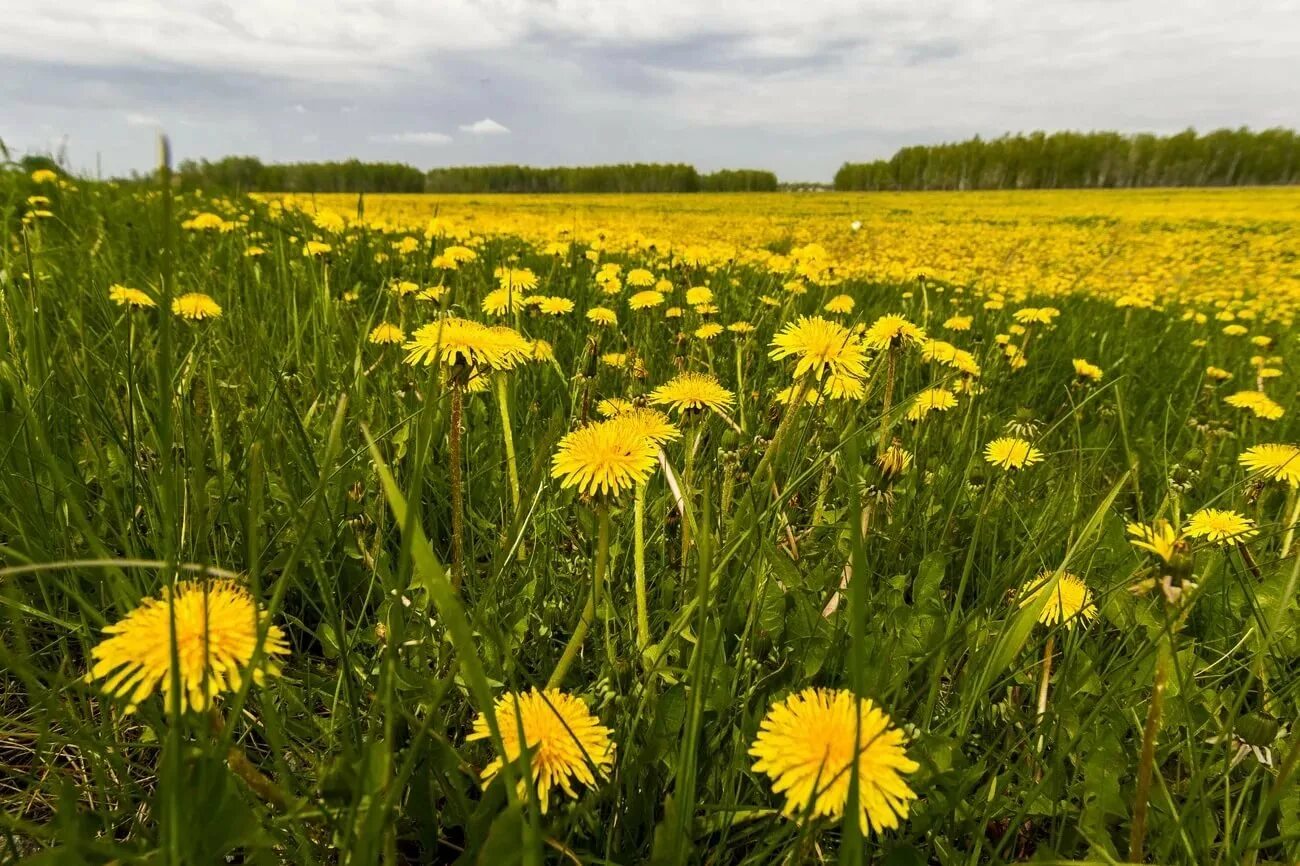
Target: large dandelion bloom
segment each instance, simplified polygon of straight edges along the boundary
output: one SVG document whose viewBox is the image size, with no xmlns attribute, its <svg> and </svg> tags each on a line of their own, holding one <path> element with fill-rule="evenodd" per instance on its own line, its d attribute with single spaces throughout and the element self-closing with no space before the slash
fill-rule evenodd
<svg viewBox="0 0 1300 866">
<path fill-rule="evenodd" d="M 1073 628 L 1079 620 L 1088 621 L 1095 617 L 1096 609 L 1087 586 L 1079 577 L 1069 572 L 1062 572 L 1051 598 L 1047 599 L 1038 616 L 1038 622 L 1050 626 L 1063 622 L 1067 628 Z M 1040 601 L 1051 584 L 1052 572 L 1044 572 L 1022 586 L 1020 608 L 1027 607 Z"/>
<path fill-rule="evenodd" d="M 820 317 L 802 317 L 797 321 L 787 325 L 773 339 L 770 357 L 777 360 L 793 356 L 799 358 L 794 373 L 796 379 L 809 372 L 819 379 L 827 372 L 859 378 L 865 375 L 863 346 L 850 330 L 839 324 Z"/>
<path fill-rule="evenodd" d="M 1043 453 L 1023 439 L 1011 437 L 1002 437 L 987 444 L 984 453 L 987 462 L 1002 469 L 1021 469 L 1042 461 Z"/>
<path fill-rule="evenodd" d="M 910 801 L 917 797 L 902 777 L 920 766 L 906 756 L 904 732 L 892 726 L 891 719 L 868 699 L 859 699 L 846 690 L 807 689 L 771 706 L 748 753 L 758 759 L 752 768 L 773 778 L 773 791 L 786 797 L 783 813 L 791 817 L 801 814 L 839 818 L 843 816 L 849 797 L 850 773 L 856 769 L 859 782 L 859 822 L 864 833 L 897 827 L 900 819 L 908 817 Z"/>
<path fill-rule="evenodd" d="M 1196 538 L 1205 538 L 1212 543 L 1223 544 L 1247 540 L 1257 534 L 1254 521 L 1230 510 L 1210 509 L 1201 509 L 1190 516 L 1184 529 L 1186 535 Z"/>
<path fill-rule="evenodd" d="M 493 711 L 505 754 L 497 756 L 483 771 L 482 778 L 487 783 L 498 774 L 506 761 L 516 762 L 522 754 L 520 728 L 528 748 L 532 777 L 536 784 L 542 812 L 547 812 L 551 789 L 557 786 L 572 798 L 578 797 L 573 782 L 577 781 L 589 788 L 596 787 L 596 774 L 606 778 L 613 765 L 615 747 L 609 728 L 603 726 L 580 699 L 555 689 L 539 691 L 535 688 L 523 695 L 510 694 L 497 700 Z M 486 714 L 479 713 L 468 741 L 489 739 L 490 731 Z M 521 779 L 518 796 L 525 799 L 527 791 Z"/>
<path fill-rule="evenodd" d="M 110 636 L 91 651 L 94 664 L 86 679 L 103 679 L 105 693 L 128 699 L 128 713 L 160 686 L 169 702 L 173 684 L 173 659 L 178 667 L 175 677 L 181 685 L 181 709 L 206 710 L 216 695 L 241 689 L 245 675 L 260 683 L 266 673 L 279 674 L 279 668 L 269 657 L 289 653 L 284 634 L 276 625 L 268 625 L 263 650 L 265 657 L 260 667 L 249 670 L 257 645 L 258 631 L 265 619 L 246 590 L 232 581 L 187 581 L 178 583 L 174 592 L 165 588 L 159 597 L 145 600 L 125 618 L 103 629 Z M 171 639 L 173 621 L 176 640 L 174 651 Z"/>
<path fill-rule="evenodd" d="M 451 367 L 457 364 L 477 365 L 497 370 L 511 369 L 531 357 L 532 345 L 514 330 L 506 327 L 489 327 L 474 321 L 453 317 L 448 317 L 423 326 L 414 332 L 410 341 L 405 344 L 407 363 L 431 365 L 438 361 Z"/>
<path fill-rule="evenodd" d="M 1295 445 L 1270 443 L 1251 447 L 1239 456 L 1239 462 L 1250 471 L 1268 479 L 1284 481 L 1293 488 L 1300 487 L 1300 447 Z"/>
<path fill-rule="evenodd" d="M 649 398 L 651 403 L 669 406 L 679 412 L 698 410 L 706 408 L 722 413 L 734 403 L 734 395 L 719 383 L 717 379 L 707 374 L 688 372 L 680 374 L 651 393 Z"/>
<path fill-rule="evenodd" d="M 645 482 L 657 461 L 658 445 L 646 435 L 634 435 L 630 425 L 617 417 L 590 424 L 566 435 L 560 442 L 552 461 L 552 477 L 561 479 L 561 487 L 576 487 L 585 495 L 608 494 L 616 496 L 624 489 Z"/>
<path fill-rule="evenodd" d="M 173 300 L 171 309 L 173 313 L 186 319 L 197 321 L 209 318 L 217 318 L 221 316 L 223 311 L 213 298 L 203 293 L 194 292 L 181 295 Z"/>
<path fill-rule="evenodd" d="M 869 349 L 881 350 L 894 346 L 923 343 L 926 337 L 925 331 L 902 316 L 891 314 L 879 318 L 869 327 L 864 336 L 864 342 Z"/>
</svg>

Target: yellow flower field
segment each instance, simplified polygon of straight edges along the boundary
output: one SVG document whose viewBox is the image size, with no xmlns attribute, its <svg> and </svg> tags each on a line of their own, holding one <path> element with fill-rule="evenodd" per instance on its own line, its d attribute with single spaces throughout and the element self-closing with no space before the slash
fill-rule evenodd
<svg viewBox="0 0 1300 866">
<path fill-rule="evenodd" d="M 1010 300 L 1083 291 L 1135 306 L 1162 305 L 1173 299 L 1203 307 L 1253 310 L 1267 319 L 1290 324 L 1300 303 L 1300 190 L 1292 188 L 969 192 L 635 195 L 375 195 L 364 198 L 365 222 L 389 231 L 440 231 L 452 236 L 514 234 L 542 244 L 573 239 L 613 253 L 650 248 L 716 266 L 735 261 L 759 264 L 784 274 L 791 264 L 821 282 L 858 278 L 894 283 L 922 276 L 1006 294 Z M 268 196 L 293 208 L 356 219 L 358 196 L 344 195 Z"/>
</svg>

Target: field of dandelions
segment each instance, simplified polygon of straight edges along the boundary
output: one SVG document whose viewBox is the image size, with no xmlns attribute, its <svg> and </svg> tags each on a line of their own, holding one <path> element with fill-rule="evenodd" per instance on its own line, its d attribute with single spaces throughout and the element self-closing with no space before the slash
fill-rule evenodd
<svg viewBox="0 0 1300 866">
<path fill-rule="evenodd" d="M 42 864 L 873 864 L 907 866 L 1027 862 L 1285 864 L 1300 862 L 1300 542 L 1296 311 L 1300 302 L 1300 192 L 1283 190 L 989 194 L 531 197 L 227 197 L 7 171 L 0 186 L 0 862 Z"/>
</svg>

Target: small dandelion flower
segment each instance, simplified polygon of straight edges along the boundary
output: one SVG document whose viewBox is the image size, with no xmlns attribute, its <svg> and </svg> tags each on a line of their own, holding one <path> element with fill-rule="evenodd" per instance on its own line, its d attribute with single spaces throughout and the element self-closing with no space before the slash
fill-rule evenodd
<svg viewBox="0 0 1300 866">
<path fill-rule="evenodd" d="M 1247 390 L 1238 392 L 1225 398 L 1225 402 L 1232 406 L 1252 412 L 1256 417 L 1267 420 L 1275 420 L 1281 418 L 1284 414 L 1284 408 L 1263 392 Z"/>
<path fill-rule="evenodd" d="M 723 326 L 717 323 L 711 322 L 701 326 L 694 331 L 694 336 L 699 339 L 707 341 L 715 338 L 724 331 Z"/>
<path fill-rule="evenodd" d="M 629 428 L 616 417 L 593 423 L 567 434 L 560 442 L 553 458 L 551 476 L 560 480 L 562 488 L 575 487 L 585 495 L 607 494 L 614 496 L 645 481 L 657 463 L 658 447 L 649 437 L 629 435 Z"/>
<path fill-rule="evenodd" d="M 617 316 L 614 310 L 603 307 L 593 307 L 587 311 L 586 316 L 588 320 L 602 327 L 611 327 L 617 325 Z"/>
<path fill-rule="evenodd" d="M 1097 381 L 1102 378 L 1103 372 L 1100 367 L 1084 359 L 1075 358 L 1073 361 L 1074 370 L 1077 377 L 1091 381 Z"/>
<path fill-rule="evenodd" d="M 887 315 L 879 318 L 868 328 L 864 337 L 864 342 L 869 349 L 882 350 L 893 346 L 920 345 L 926 339 L 924 330 L 900 315 Z"/>
<path fill-rule="evenodd" d="M 573 300 L 566 298 L 553 296 L 549 296 L 542 299 L 537 308 L 545 315 L 558 316 L 566 315 L 574 310 L 575 304 Z"/>
<path fill-rule="evenodd" d="M 507 267 L 499 267 L 494 270 L 494 277 L 498 280 L 498 284 L 501 289 L 531 291 L 537 288 L 538 282 L 536 274 L 529 269 L 519 269 Z"/>
<path fill-rule="evenodd" d="M 180 295 L 172 301 L 172 310 L 174 314 L 186 319 L 198 321 L 210 318 L 219 318 L 222 314 L 222 308 L 208 294 L 193 292 Z"/>
<path fill-rule="evenodd" d="M 688 288 L 685 298 L 687 304 L 694 306 L 704 305 L 712 303 L 714 299 L 714 294 L 710 288 L 702 286 Z"/>
<path fill-rule="evenodd" d="M 859 798 L 859 823 L 863 833 L 896 828 L 909 814 L 910 802 L 917 796 L 902 778 L 920 767 L 905 754 L 905 735 L 870 699 L 858 698 L 846 690 L 806 689 L 771 706 L 748 753 L 757 760 L 752 768 L 771 777 L 775 793 L 785 795 L 784 815 L 841 818 L 849 802 L 850 773 L 857 772 Z"/>
<path fill-rule="evenodd" d="M 480 323 L 455 317 L 448 317 L 423 326 L 415 331 L 403 348 L 407 349 L 406 363 L 430 365 L 439 362 L 448 366 L 459 364 L 478 365 L 497 370 L 511 369 L 530 357 L 533 347 L 526 339 L 511 329 L 503 327 L 489 327 Z"/>
<path fill-rule="evenodd" d="M 959 331 L 969 331 L 973 321 L 973 317 L 957 315 L 949 318 L 942 324 L 942 327 L 948 330 Z"/>
<path fill-rule="evenodd" d="M 1091 594 L 1087 586 L 1078 576 L 1068 572 L 1061 572 L 1052 597 L 1047 599 L 1038 616 L 1038 622 L 1050 626 L 1060 623 L 1071 629 L 1080 621 L 1089 621 L 1095 617 L 1096 609 L 1091 600 Z M 1053 572 L 1042 573 L 1021 587 L 1020 607 L 1024 608 L 1039 602 L 1047 592 L 1052 580 Z"/>
<path fill-rule="evenodd" d="M 1213 543 L 1222 544 L 1247 540 L 1258 534 L 1254 521 L 1230 510 L 1210 509 L 1201 509 L 1190 516 L 1184 529 L 1186 535 L 1195 538 L 1204 538 Z"/>
<path fill-rule="evenodd" d="M 404 341 L 405 335 L 402 329 L 396 325 L 386 322 L 382 322 L 371 331 L 368 337 L 369 343 L 380 344 L 396 344 Z"/>
<path fill-rule="evenodd" d="M 323 256 L 332 252 L 332 246 L 327 243 L 316 241 L 308 241 L 303 248 L 303 253 L 305 257 L 318 257 Z"/>
<path fill-rule="evenodd" d="M 271 657 L 289 653 L 283 632 L 276 625 L 268 625 L 247 590 L 231 581 L 178 581 L 174 590 L 164 589 L 159 597 L 147 599 L 127 616 L 103 629 L 111 636 L 92 649 L 93 665 L 86 679 L 103 680 L 105 693 L 128 700 L 128 713 L 161 687 L 165 699 L 171 700 L 173 680 L 179 680 L 181 709 L 206 710 L 217 695 L 240 690 L 247 675 L 259 684 L 266 674 L 277 675 L 280 670 Z M 266 628 L 261 667 L 252 668 L 261 627 Z M 174 628 L 176 644 L 170 639 Z"/>
<path fill-rule="evenodd" d="M 1003 437 L 988 443 L 984 451 L 985 460 L 993 465 L 1006 470 L 1019 470 L 1043 461 L 1043 453 L 1023 439 L 1011 437 Z"/>
<path fill-rule="evenodd" d="M 908 420 L 919 421 L 931 412 L 936 411 L 946 411 L 957 405 L 957 399 L 953 393 L 943 388 L 930 388 L 922 391 L 917 394 L 912 405 L 909 409 L 906 416 Z"/>
<path fill-rule="evenodd" d="M 680 374 L 665 384 L 654 390 L 649 397 L 651 403 L 669 406 L 679 412 L 693 411 L 707 408 L 724 413 L 734 402 L 734 395 L 719 383 L 717 379 L 710 375 L 701 373 L 688 372 Z"/>
<path fill-rule="evenodd" d="M 530 766 L 542 812 L 547 812 L 552 789 L 557 787 L 570 797 L 576 798 L 575 781 L 590 789 L 596 787 L 597 775 L 607 778 L 613 766 L 615 749 L 610 729 L 602 725 L 579 698 L 554 689 L 540 691 L 535 688 L 523 695 L 509 694 L 496 701 L 493 712 L 504 752 L 487 765 L 482 774 L 484 782 L 490 782 L 501 770 L 505 763 L 518 761 L 527 743 Z M 490 729 L 486 715 L 480 712 L 466 741 L 490 739 Z M 522 799 L 528 795 L 522 779 L 518 793 Z"/>
<path fill-rule="evenodd" d="M 852 312 L 856 303 L 853 298 L 846 294 L 840 294 L 830 299 L 824 306 L 825 310 L 833 314 L 847 314 Z"/>
<path fill-rule="evenodd" d="M 114 303 L 120 306 L 127 306 L 139 308 L 152 308 L 156 306 L 155 300 L 141 290 L 116 284 L 109 287 L 109 299 Z"/>
<path fill-rule="evenodd" d="M 1225 369 L 1213 366 L 1208 366 L 1205 372 L 1206 377 L 1217 382 L 1222 382 L 1233 378 L 1233 374 Z"/>
<path fill-rule="evenodd" d="M 652 308 L 663 304 L 665 299 L 663 294 L 658 291 L 650 289 L 638 292 L 632 295 L 628 300 L 629 306 L 634 310 L 639 310 Z"/>
</svg>

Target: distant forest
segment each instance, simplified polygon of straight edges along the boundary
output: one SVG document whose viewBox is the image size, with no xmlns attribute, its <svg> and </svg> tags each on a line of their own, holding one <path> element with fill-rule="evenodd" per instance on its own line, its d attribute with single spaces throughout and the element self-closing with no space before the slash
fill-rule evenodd
<svg viewBox="0 0 1300 866">
<path fill-rule="evenodd" d="M 704 174 L 687 164 L 625 164 L 601 166 L 544 168 L 510 165 L 436 168 L 426 172 L 408 165 L 396 163 L 371 163 L 359 161 L 279 164 L 264 164 L 254 157 L 229 157 L 214 161 L 183 161 L 176 171 L 182 187 L 246 192 L 257 191 L 277 192 L 458 193 L 627 193 L 776 191 L 778 178 L 772 172 L 757 170 L 725 170 Z"/>
<path fill-rule="evenodd" d="M 1168 136 L 1106 132 L 1039 132 L 926 146 L 903 147 L 888 160 L 844 164 L 834 176 L 835 190 L 966 190 L 1266 185 L 1300 183 L 1300 135 L 1288 129 L 1242 130 L 1223 129 L 1200 135 L 1191 130 Z"/>
</svg>

